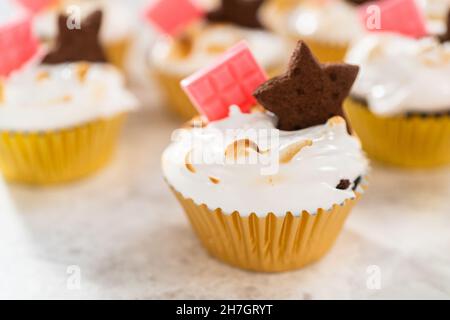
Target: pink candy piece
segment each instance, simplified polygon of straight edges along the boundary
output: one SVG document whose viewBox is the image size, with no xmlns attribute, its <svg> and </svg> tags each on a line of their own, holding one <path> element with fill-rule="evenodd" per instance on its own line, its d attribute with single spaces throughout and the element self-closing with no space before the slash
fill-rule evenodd
<svg viewBox="0 0 450 320">
<path fill-rule="evenodd" d="M 250 112 L 251 107 L 255 105 L 256 101 L 253 95 L 254 90 L 268 79 L 264 70 L 259 66 L 246 43 L 242 41 L 229 50 L 213 65 L 199 71 L 181 82 L 183 88 L 200 113 L 204 115 L 211 121 L 219 120 L 228 116 L 230 105 L 237 105 L 244 112 Z"/>
<path fill-rule="evenodd" d="M 4 25 L 0 25 L 0 76 L 6 76 L 14 70 L 19 68 L 32 57 L 37 53 L 38 43 L 32 32 L 32 28 L 31 17 L 28 15 L 23 15 L 17 20 Z"/>
<path fill-rule="evenodd" d="M 368 31 L 378 32 L 383 31 L 392 32 L 396 32 L 410 37 L 419 38 L 427 35 L 425 19 L 421 10 L 419 9 L 415 0 L 380 0 L 361 6 L 360 10 L 360 14 L 363 20 L 364 25 Z M 379 28 L 377 28 L 376 24 L 377 18 L 380 22 Z"/>
<path fill-rule="evenodd" d="M 36 13 L 55 4 L 56 4 L 57 0 L 16 0 L 29 10 L 34 13 Z"/>
<path fill-rule="evenodd" d="M 204 12 L 189 0 L 154 0 L 147 9 L 145 14 L 146 18 L 162 32 L 171 36 L 174 36 L 181 32 L 190 24 L 204 16 Z"/>
</svg>

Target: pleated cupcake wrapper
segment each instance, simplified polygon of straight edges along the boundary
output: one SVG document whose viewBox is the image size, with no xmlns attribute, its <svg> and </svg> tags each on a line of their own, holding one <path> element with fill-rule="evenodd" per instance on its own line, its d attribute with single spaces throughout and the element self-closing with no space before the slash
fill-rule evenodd
<svg viewBox="0 0 450 320">
<path fill-rule="evenodd" d="M 186 94 L 182 89 L 180 85 L 181 80 L 185 78 L 184 76 L 179 76 L 168 73 L 163 70 L 158 70 L 156 65 L 156 69 L 152 71 L 152 76 L 156 78 L 165 94 L 167 101 L 167 106 L 170 110 L 173 113 L 186 121 L 191 119 L 198 114 L 198 112 L 194 105 L 191 102 Z M 275 67 L 271 68 L 267 71 L 270 76 L 274 76 L 280 74 L 283 69 L 282 65 Z"/>
<path fill-rule="evenodd" d="M 78 127 L 59 131 L 37 132 L 12 132 L 0 131 L 0 170 L 8 181 L 42 185 L 66 182 L 86 176 L 101 168 L 108 163 L 116 147 L 118 135 L 126 117 L 125 113 L 110 119 L 94 121 Z"/>
<path fill-rule="evenodd" d="M 356 199 L 347 200 L 343 205 L 336 205 L 330 210 L 319 209 L 314 215 L 304 211 L 298 216 L 288 213 L 281 218 L 271 213 L 264 217 L 259 217 L 254 213 L 249 216 L 241 216 L 238 211 L 230 215 L 223 213 L 221 209 L 211 210 L 205 205 L 199 205 L 190 199 L 186 199 L 178 192 L 172 188 L 173 191 L 183 207 L 198 237 L 211 255 L 233 266 L 248 270 L 263 272 L 279 272 L 297 269 L 318 260 L 328 252 L 338 236 L 349 213 L 361 196 L 357 195 Z"/>
<path fill-rule="evenodd" d="M 430 168 L 450 164 L 450 115 L 434 116 L 410 116 L 381 117 L 372 113 L 367 106 L 361 104 L 350 98 L 345 103 L 345 109 L 352 126 L 355 131 L 361 140 L 364 149 L 370 157 L 378 161 L 389 164 L 409 168 Z"/>
<path fill-rule="evenodd" d="M 313 39 L 305 39 L 305 41 L 308 45 L 318 60 L 323 63 L 328 62 L 340 62 L 344 61 L 348 48 L 348 44 L 337 44 L 324 42 Z"/>
<path fill-rule="evenodd" d="M 131 38 L 124 38 L 106 43 L 105 48 L 106 53 L 108 61 L 110 62 L 120 69 L 124 69 L 127 56 L 131 43 Z"/>
</svg>

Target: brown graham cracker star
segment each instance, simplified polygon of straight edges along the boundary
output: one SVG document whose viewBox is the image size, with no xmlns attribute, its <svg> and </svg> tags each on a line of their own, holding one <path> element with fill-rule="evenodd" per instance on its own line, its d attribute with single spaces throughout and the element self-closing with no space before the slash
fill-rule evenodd
<svg viewBox="0 0 450 320">
<path fill-rule="evenodd" d="M 258 28 L 262 29 L 264 28 L 260 21 L 258 17 L 258 10 L 265 0 L 222 0 L 219 8 L 214 11 L 209 12 L 207 15 L 207 19 L 212 22 L 227 22 L 235 24 L 241 26 L 251 28 Z"/>
<path fill-rule="evenodd" d="M 68 17 L 64 15 L 60 15 L 58 18 L 58 28 L 59 32 L 56 41 L 54 49 L 45 56 L 42 62 L 45 64 L 55 64 L 69 62 L 85 61 L 88 62 L 106 62 L 106 57 L 102 47 L 99 41 L 99 34 L 102 22 L 102 10 L 97 10 L 85 18 L 81 23 L 81 29 L 69 29 L 67 25 Z"/>
<path fill-rule="evenodd" d="M 359 71 L 359 67 L 347 64 L 321 64 L 315 59 L 305 42 L 299 41 L 290 61 L 287 72 L 264 83 L 254 92 L 254 96 L 264 108 L 274 113 L 278 118 L 278 129 L 288 131 L 292 131 L 326 123 L 328 119 L 334 116 L 344 116 L 342 105 L 343 101 L 347 97 Z"/>
<path fill-rule="evenodd" d="M 449 9 L 447 16 L 447 28 L 446 33 L 440 36 L 439 39 L 442 43 L 449 41 L 450 41 L 450 11 Z"/>
</svg>

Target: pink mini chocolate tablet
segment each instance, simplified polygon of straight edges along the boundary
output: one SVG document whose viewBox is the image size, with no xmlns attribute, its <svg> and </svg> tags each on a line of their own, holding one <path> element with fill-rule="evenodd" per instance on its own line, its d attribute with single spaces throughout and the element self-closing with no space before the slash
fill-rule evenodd
<svg viewBox="0 0 450 320">
<path fill-rule="evenodd" d="M 189 0 L 154 0 L 147 9 L 145 14 L 146 18 L 162 32 L 171 36 L 175 36 L 184 30 L 187 26 L 203 17 L 204 13 L 203 11 Z"/>
<path fill-rule="evenodd" d="M 34 13 L 36 13 L 52 6 L 56 4 L 58 0 L 16 0 L 29 10 Z"/>
<path fill-rule="evenodd" d="M 415 0 L 380 0 L 361 6 L 360 10 L 360 14 L 363 21 L 364 25 L 368 31 L 377 32 L 396 32 L 410 37 L 419 38 L 427 35 L 425 19 L 421 10 L 419 9 Z"/>
<path fill-rule="evenodd" d="M 0 25 L 0 76 L 6 76 L 13 71 L 19 68 L 32 57 L 36 54 L 38 47 L 38 42 L 32 32 L 31 16 L 28 14 L 22 14 L 19 18 L 2 25 Z"/>
<path fill-rule="evenodd" d="M 200 113 L 204 115 L 211 121 L 219 120 L 228 116 L 229 108 L 232 105 L 236 105 L 244 112 L 248 112 L 256 103 L 253 93 L 256 88 L 267 80 L 267 76 L 265 72 L 258 64 L 244 41 L 239 43 L 228 51 L 212 65 L 199 71 L 191 76 L 183 80 L 181 84 L 187 94 Z"/>
</svg>

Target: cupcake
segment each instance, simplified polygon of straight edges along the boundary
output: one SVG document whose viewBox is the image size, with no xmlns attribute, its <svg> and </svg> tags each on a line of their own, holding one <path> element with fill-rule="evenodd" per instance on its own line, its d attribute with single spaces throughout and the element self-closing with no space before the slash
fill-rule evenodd
<svg viewBox="0 0 450 320">
<path fill-rule="evenodd" d="M 348 54 L 347 61 L 360 65 L 361 71 L 346 105 L 346 110 L 352 126 L 362 141 L 363 147 L 372 158 L 385 163 L 405 167 L 432 167 L 450 164 L 450 41 L 450 35 L 441 35 L 440 39 L 431 37 L 416 39 L 392 33 L 380 33 L 368 36 L 354 45 Z"/>
<path fill-rule="evenodd" d="M 211 94 L 196 89 L 208 81 L 220 87 L 216 81 L 225 67 L 231 69 L 230 73 L 236 75 L 239 68 L 234 60 L 208 70 L 196 74 L 183 82 L 185 89 L 205 116 L 197 119 L 174 134 L 172 143 L 162 155 L 162 166 L 165 179 L 183 207 L 198 237 L 211 255 L 231 265 L 252 271 L 275 272 L 297 269 L 318 260 L 332 247 L 350 211 L 364 191 L 364 179 L 368 172 L 368 164 L 357 138 L 348 133 L 342 110 L 342 101 L 348 93 L 358 71 L 358 67 L 342 64 L 320 65 L 305 43 L 299 42 L 286 73 L 267 81 L 263 77 L 249 85 L 247 74 L 253 79 L 258 78 L 252 73 L 248 55 L 243 59 L 247 69 L 242 78 L 236 77 L 226 93 L 219 89 L 214 97 L 203 99 Z M 223 108 L 239 100 L 239 106 L 231 105 L 227 113 Z M 257 101 L 251 96 L 254 88 Z M 249 94 L 248 99 L 243 99 L 244 94 Z"/>
<path fill-rule="evenodd" d="M 50 43 L 55 40 L 58 32 L 58 26 L 57 22 L 59 14 L 64 13 L 77 13 L 69 10 L 72 6 L 78 6 L 83 17 L 85 17 L 97 10 L 102 10 L 104 17 L 101 28 L 100 36 L 101 42 L 105 50 L 108 60 L 118 67 L 123 68 L 131 43 L 134 30 L 134 24 L 133 19 L 129 10 L 123 3 L 115 0 L 54 0 L 53 5 L 40 10 L 35 16 L 34 27 L 36 33 L 43 43 Z"/>
<path fill-rule="evenodd" d="M 40 63 L 33 64 L 15 72 L 0 81 L 0 170 L 9 181 L 31 184 L 51 184 L 69 181 L 89 175 L 106 164 L 114 151 L 119 132 L 127 113 L 136 107 L 136 100 L 125 88 L 121 73 L 113 66 L 105 63 L 106 59 L 97 39 L 101 21 L 101 12 L 95 12 L 82 22 L 82 31 L 66 29 L 66 17 L 60 17 L 59 21 L 60 31 L 54 51 L 49 52 Z"/>
<path fill-rule="evenodd" d="M 449 13 L 450 9 L 450 0 L 420 0 L 419 3 L 423 9 L 427 20 L 427 27 L 431 34 L 440 34 L 446 31 L 446 25 L 447 17 Z"/>
<path fill-rule="evenodd" d="M 330 62 L 343 61 L 349 45 L 364 33 L 364 29 L 361 23 L 357 8 L 357 6 L 367 1 L 362 0 L 346 0 L 323 1 L 311 0 L 295 1 L 289 0 L 271 0 L 263 7 L 261 16 L 264 24 L 279 34 L 283 35 L 295 41 L 300 39 L 305 41 L 310 47 L 318 58 L 323 62 Z"/>
<path fill-rule="evenodd" d="M 258 60 L 269 74 L 276 75 L 284 68 L 287 58 L 286 54 L 290 49 L 289 44 L 280 37 L 264 29 L 257 18 L 258 11 L 261 1 L 256 1 L 250 5 L 245 1 L 239 1 L 222 1 L 219 7 L 206 14 L 206 18 L 191 25 L 181 32 L 169 37 L 162 37 L 157 40 L 150 53 L 150 63 L 152 67 L 152 76 L 156 77 L 167 98 L 167 105 L 176 114 L 184 119 L 188 119 L 197 114 L 196 110 L 179 86 L 180 81 L 200 68 L 209 64 L 234 45 L 245 39 Z"/>
</svg>

